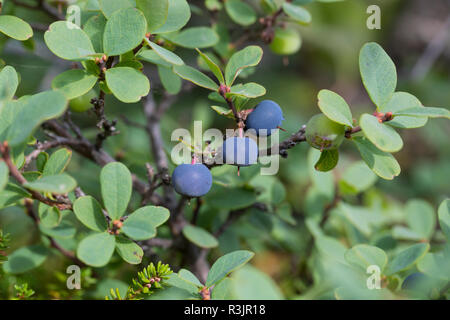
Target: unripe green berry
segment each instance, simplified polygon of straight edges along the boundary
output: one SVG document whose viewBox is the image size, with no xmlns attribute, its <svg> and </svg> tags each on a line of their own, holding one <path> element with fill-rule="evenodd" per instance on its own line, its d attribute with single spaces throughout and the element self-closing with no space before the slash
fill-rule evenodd
<svg viewBox="0 0 450 320">
<path fill-rule="evenodd" d="M 344 140 L 345 132 L 345 128 L 344 126 L 330 120 L 323 114 L 319 114 L 312 117 L 309 121 L 306 126 L 306 139 L 309 144 L 313 147 L 322 151 L 332 149 L 338 148 Z"/>
<path fill-rule="evenodd" d="M 294 54 L 299 51 L 302 43 L 300 35 L 298 32 L 292 29 L 283 29 L 279 28 L 275 30 L 275 34 L 273 40 L 270 45 L 270 49 L 276 54 L 281 55 L 289 55 Z"/>
</svg>

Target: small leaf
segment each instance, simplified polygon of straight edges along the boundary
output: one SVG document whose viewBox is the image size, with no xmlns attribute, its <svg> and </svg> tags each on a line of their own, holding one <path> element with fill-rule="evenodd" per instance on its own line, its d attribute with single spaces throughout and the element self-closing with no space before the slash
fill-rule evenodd
<svg viewBox="0 0 450 320">
<path fill-rule="evenodd" d="M 172 64 L 162 59 L 154 50 L 151 50 L 144 48 L 140 50 L 136 57 L 137 57 L 137 59 L 145 61 L 159 66 L 168 67 L 172 67 Z"/>
<path fill-rule="evenodd" d="M 325 150 L 321 152 L 321 155 L 318 161 L 315 165 L 315 169 L 322 172 L 326 172 L 331 170 L 335 168 L 338 163 L 339 157 L 339 151 L 336 149 L 332 149 L 330 150 Z"/>
<path fill-rule="evenodd" d="M 95 233 L 83 239 L 79 244 L 77 250 L 77 257 L 86 264 L 90 266 L 97 267 L 103 267 L 108 263 L 111 258 L 114 251 L 116 241 L 114 236 L 110 234 L 106 233 Z"/>
<path fill-rule="evenodd" d="M 100 205 L 93 197 L 89 196 L 84 196 L 79 198 L 74 202 L 73 206 L 73 210 L 77 218 L 87 227 L 92 230 L 102 232 L 107 230 L 107 222 Z"/>
<path fill-rule="evenodd" d="M 318 104 L 321 111 L 331 120 L 340 124 L 345 125 L 352 127 L 353 123 L 352 114 L 348 105 L 344 99 L 341 96 L 334 92 L 329 90 L 321 90 L 318 95 Z"/>
<path fill-rule="evenodd" d="M 419 116 L 424 116 L 432 118 L 443 118 L 450 119 L 450 112 L 448 109 L 432 107 L 425 107 L 421 108 L 416 107 L 414 108 L 405 109 L 395 113 L 396 116 L 410 116 L 415 117 Z"/>
<path fill-rule="evenodd" d="M 41 225 L 48 228 L 52 228 L 58 226 L 61 221 L 62 216 L 60 211 L 58 208 L 49 206 L 44 204 L 45 203 L 39 203 L 38 212 L 39 217 Z"/>
<path fill-rule="evenodd" d="M 44 226 L 45 225 L 40 224 L 39 227 L 40 231 L 44 234 L 49 236 L 53 238 L 62 239 L 69 239 L 74 237 L 76 233 L 76 228 L 70 223 L 65 223 L 63 222 L 57 226 L 52 228 Z"/>
<path fill-rule="evenodd" d="M 398 253 L 388 265 L 385 274 L 387 275 L 391 275 L 400 271 L 406 270 L 411 267 L 419 261 L 428 252 L 429 248 L 429 243 L 420 243 L 411 246 L 405 249 Z"/>
<path fill-rule="evenodd" d="M 440 205 L 438 209 L 439 222 L 440 224 L 441 229 L 449 241 L 450 241 L 450 199 L 445 199 Z"/>
<path fill-rule="evenodd" d="M 103 43 L 103 39 L 104 31 L 106 24 L 107 20 L 105 18 L 101 13 L 97 15 L 92 17 L 84 24 L 83 29 L 90 39 L 96 53 L 104 53 Z"/>
<path fill-rule="evenodd" d="M 357 146 L 360 153 L 363 159 L 371 170 L 375 173 L 382 178 L 387 180 L 391 180 L 400 174 L 401 170 L 400 166 L 392 154 L 381 151 L 366 138 L 362 137 L 354 137 L 353 140 Z"/>
<path fill-rule="evenodd" d="M 356 161 L 347 168 L 342 175 L 341 182 L 345 184 L 346 189 L 350 188 L 353 192 L 357 193 L 362 192 L 368 189 L 377 181 L 377 177 L 363 161 Z"/>
<path fill-rule="evenodd" d="M 93 88 L 97 81 L 97 76 L 90 74 L 84 70 L 78 69 L 74 69 L 62 73 L 53 79 L 52 84 L 52 88 L 60 91 L 70 100 L 83 95 L 88 92 Z"/>
<path fill-rule="evenodd" d="M 420 271 L 429 276 L 433 278 L 441 279 L 445 281 L 449 281 L 450 277 L 450 258 L 447 252 L 437 253 L 428 253 L 417 263 L 417 267 Z"/>
<path fill-rule="evenodd" d="M 21 19 L 15 16 L 5 15 L 0 15 L 0 32 L 1 32 L 10 37 L 17 40 L 24 41 L 32 37 L 33 35 L 33 31 L 31 27 L 28 23 Z"/>
<path fill-rule="evenodd" d="M 310 24 L 312 19 L 310 14 L 309 11 L 302 7 L 288 2 L 284 2 L 282 6 L 284 12 L 297 23 L 304 25 Z"/>
<path fill-rule="evenodd" d="M 392 112 L 395 117 L 392 121 L 386 122 L 387 125 L 396 127 L 401 128 L 416 128 L 424 126 L 427 123 L 428 119 L 427 117 L 411 116 L 398 116 L 397 113 L 402 111 L 406 109 L 415 108 L 424 108 L 421 102 L 414 96 L 408 93 L 404 92 L 395 92 L 387 104 L 380 108 L 380 112 Z"/>
<path fill-rule="evenodd" d="M 138 264 L 142 262 L 142 259 L 144 255 L 142 248 L 138 245 L 132 241 L 123 237 L 118 236 L 116 239 L 116 249 L 119 254 L 123 259 L 125 261 L 131 264 Z"/>
<path fill-rule="evenodd" d="M 42 123 L 50 119 L 58 117 L 63 114 L 67 106 L 67 101 L 65 97 L 62 93 L 54 91 L 45 91 L 27 98 L 23 100 L 19 100 L 23 105 L 18 111 L 11 124 L 8 134 L 8 140 L 12 146 L 16 146 L 27 140 L 37 127 Z"/>
<path fill-rule="evenodd" d="M 251 6 L 244 2 L 240 0 L 226 0 L 225 3 L 225 8 L 228 14 L 233 21 L 239 25 L 248 26 L 256 22 L 257 16 L 255 12 Z"/>
<path fill-rule="evenodd" d="M 164 25 L 168 17 L 169 9 L 169 0 L 136 0 L 136 4 L 138 9 L 142 11 L 146 19 L 148 24 L 148 29 L 147 27 L 148 32 L 152 32 L 156 30 Z"/>
<path fill-rule="evenodd" d="M 16 71 L 13 67 L 9 66 L 5 66 L 4 68 L 0 70 L 0 109 L 3 101 L 7 101 L 13 99 L 18 86 L 19 82 L 18 76 Z"/>
<path fill-rule="evenodd" d="M 198 287 L 203 287 L 203 285 L 193 273 L 188 270 L 184 269 L 180 269 L 179 273 L 178 271 L 178 276 L 182 279 L 193 284 L 194 285 Z"/>
<path fill-rule="evenodd" d="M 215 262 L 211 268 L 206 281 L 206 286 L 209 287 L 219 282 L 229 274 L 245 265 L 254 255 L 254 253 L 246 250 L 239 250 L 227 254 L 221 257 Z"/>
<path fill-rule="evenodd" d="M 40 192 L 46 192 L 58 194 L 65 194 L 75 189 L 77 184 L 75 180 L 70 176 L 66 174 L 61 174 L 57 175 L 46 176 L 41 178 L 33 182 L 28 182 L 24 185 L 26 188 Z"/>
<path fill-rule="evenodd" d="M 184 64 L 183 60 L 174 53 L 152 42 L 147 39 L 145 39 L 145 40 L 157 55 L 162 59 L 170 64 L 179 66 L 184 65 Z"/>
<path fill-rule="evenodd" d="M 368 267 L 372 265 L 375 265 L 379 267 L 382 272 L 387 265 L 388 259 L 386 253 L 380 248 L 368 245 L 363 244 L 361 245 L 357 245 L 346 251 L 345 256 L 346 261 L 351 264 L 361 269 L 365 273 Z"/>
<path fill-rule="evenodd" d="M 87 34 L 76 25 L 67 21 L 58 21 L 51 24 L 48 31 L 44 35 L 45 42 L 49 49 L 57 56 L 63 59 L 67 60 L 80 61 L 92 59 L 91 55 L 95 54 L 95 51 Z"/>
<path fill-rule="evenodd" d="M 192 49 L 199 48 L 204 48 L 211 47 L 215 45 L 219 42 L 219 37 L 216 32 L 212 29 L 207 27 L 194 27 L 185 29 L 179 33 L 174 36 L 167 37 L 170 41 L 179 46 Z"/>
<path fill-rule="evenodd" d="M 231 110 L 228 108 L 220 106 L 211 106 L 212 109 L 220 115 L 225 116 L 229 118 L 234 119 L 234 114 L 233 116 L 232 110 Z"/>
<path fill-rule="evenodd" d="M 380 123 L 377 117 L 367 114 L 363 114 L 360 119 L 360 125 L 363 132 L 366 137 L 378 148 L 383 151 L 388 152 L 396 152 L 400 150 L 403 146 L 403 142 L 399 134 L 391 127 L 383 123 Z"/>
<path fill-rule="evenodd" d="M 6 273 L 15 274 L 19 274 L 27 272 L 40 266 L 45 260 L 49 252 L 47 248 L 41 245 L 33 245 L 31 246 L 23 247 L 15 251 L 8 256 L 8 261 L 4 262 L 3 269 Z"/>
<path fill-rule="evenodd" d="M 127 167 L 121 163 L 117 162 L 112 162 L 103 167 L 100 175 L 101 191 L 104 203 L 108 213 L 112 220 L 115 220 L 120 218 L 126 210 L 131 197 L 132 189 L 132 181 L 131 174 Z"/>
<path fill-rule="evenodd" d="M 163 26 L 153 31 L 153 33 L 157 34 L 168 33 L 173 32 L 179 30 L 185 26 L 188 22 L 191 16 L 191 13 L 189 5 L 186 0 L 169 0 L 168 15 L 166 20 Z"/>
<path fill-rule="evenodd" d="M 159 76 L 162 84 L 166 91 L 170 94 L 174 95 L 179 93 L 181 89 L 182 83 L 181 78 L 177 75 L 175 74 L 171 68 L 165 67 L 158 65 L 157 67 Z"/>
<path fill-rule="evenodd" d="M 110 56 L 121 55 L 136 48 L 143 40 L 147 31 L 147 22 L 142 12 L 134 8 L 129 8 L 127 9 L 122 9 L 113 13 L 107 22 L 105 28 L 103 42 L 105 53 Z"/>
<path fill-rule="evenodd" d="M 221 70 L 219 66 L 207 55 L 202 52 L 197 48 L 198 49 L 196 49 L 200 56 L 206 64 L 211 71 L 216 77 L 219 82 L 219 83 L 224 84 L 225 82 L 225 80 Z"/>
<path fill-rule="evenodd" d="M 14 184 L 10 183 L 8 183 L 4 189 L 0 192 L 0 209 L 10 206 L 15 204 L 21 200 L 26 197 L 30 197 L 31 195 L 24 189 Z"/>
<path fill-rule="evenodd" d="M 383 49 L 381 46 L 376 43 L 372 42 L 364 45 L 361 50 L 359 60 L 360 71 L 363 83 L 371 99 L 378 108 L 382 108 L 391 98 L 395 91 L 397 84 L 397 74 L 395 65 L 391 59 Z"/>
<path fill-rule="evenodd" d="M 3 190 L 7 184 L 9 179 L 9 170 L 5 162 L 4 161 L 0 161 L 0 192 L 3 191 Z"/>
<path fill-rule="evenodd" d="M 176 74 L 182 78 L 191 82 L 199 86 L 210 90 L 217 91 L 219 86 L 210 78 L 206 75 L 196 69 L 186 65 L 181 66 L 174 66 L 173 69 Z"/>
<path fill-rule="evenodd" d="M 422 237 L 422 239 L 430 239 L 433 235 L 436 223 L 436 219 L 435 212 L 432 206 L 427 202 L 423 200 L 417 199 L 413 199 L 408 201 L 405 207 L 406 216 L 406 220 L 410 229 L 412 230 Z"/>
<path fill-rule="evenodd" d="M 235 283 L 234 285 L 235 280 L 230 278 L 225 278 L 213 288 L 211 295 L 212 300 L 232 300 L 235 287 Z"/>
<path fill-rule="evenodd" d="M 232 86 L 235 80 L 244 69 L 249 67 L 253 67 L 259 64 L 262 58 L 263 51 L 260 47 L 256 46 L 248 46 L 240 51 L 236 52 L 230 59 L 226 67 L 225 74 L 226 83 L 228 86 Z"/>
<path fill-rule="evenodd" d="M 256 98 L 262 96 L 266 94 L 266 89 L 262 86 L 256 83 L 248 83 L 244 84 L 239 84 L 232 87 L 230 93 L 227 94 L 227 96 L 237 96 L 247 98 Z"/>
<path fill-rule="evenodd" d="M 64 148 L 62 148 L 57 151 L 53 153 L 47 161 L 44 168 L 43 172 L 43 176 L 46 176 L 59 174 L 64 172 L 70 161 L 72 155 L 72 151 L 68 149 Z"/>
<path fill-rule="evenodd" d="M 155 237 L 157 233 L 156 228 L 158 227 L 168 220 L 170 213 L 166 208 L 153 206 L 147 206 L 141 208 L 137 210 L 128 217 L 123 224 L 122 230 L 126 235 L 135 240 L 146 240 Z"/>
<path fill-rule="evenodd" d="M 148 95 L 150 88 L 150 83 L 148 79 L 144 74 L 137 70 L 133 68 L 127 67 L 115 67 L 111 69 L 108 69 L 105 73 L 105 77 L 109 88 L 116 98 L 121 101 L 127 103 L 131 103 L 138 102 L 144 96 Z"/>
<path fill-rule="evenodd" d="M 213 248 L 218 246 L 218 242 L 216 238 L 208 232 L 202 228 L 195 226 L 191 225 L 187 225 L 183 228 L 182 232 L 185 237 L 190 241 L 196 245 L 201 248 Z"/>
</svg>

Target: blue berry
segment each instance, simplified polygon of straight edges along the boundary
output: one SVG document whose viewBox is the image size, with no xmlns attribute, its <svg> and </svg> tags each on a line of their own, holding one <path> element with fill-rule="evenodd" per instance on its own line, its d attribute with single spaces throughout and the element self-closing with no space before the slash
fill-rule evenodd
<svg viewBox="0 0 450 320">
<path fill-rule="evenodd" d="M 277 129 L 281 124 L 284 119 L 282 110 L 278 104 L 270 100 L 264 100 L 256 106 L 254 110 L 249 114 L 246 120 L 246 128 L 255 130 L 258 135 L 266 136 L 270 136 L 272 134 L 271 130 Z"/>
<path fill-rule="evenodd" d="M 245 166 L 249 166 L 257 162 L 258 154 L 258 147 L 255 141 L 247 137 L 232 137 L 225 140 L 223 144 L 222 149 L 223 162 L 227 164 L 243 167 Z"/>
<path fill-rule="evenodd" d="M 210 171 L 205 165 L 201 164 L 182 164 L 175 168 L 172 177 L 172 183 L 176 191 L 177 192 L 182 195 L 193 198 L 196 197 L 200 197 L 208 193 L 211 188 L 212 184 L 212 176 Z"/>
</svg>

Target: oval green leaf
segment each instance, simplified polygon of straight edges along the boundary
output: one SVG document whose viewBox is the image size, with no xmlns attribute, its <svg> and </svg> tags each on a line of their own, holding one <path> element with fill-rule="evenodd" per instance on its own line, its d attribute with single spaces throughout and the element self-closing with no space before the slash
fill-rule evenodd
<svg viewBox="0 0 450 320">
<path fill-rule="evenodd" d="M 236 23 L 243 26 L 248 26 L 256 22 L 257 17 L 256 13 L 252 7 L 246 3 L 240 0 L 228 0 L 224 2 L 226 11 L 231 19 Z"/>
<path fill-rule="evenodd" d="M 169 7 L 169 0 L 136 0 L 137 8 L 141 10 L 146 18 L 148 26 L 148 32 L 152 32 L 156 30 L 164 25 L 168 17 Z"/>
<path fill-rule="evenodd" d="M 79 244 L 77 250 L 77 257 L 86 264 L 90 266 L 97 267 L 103 267 L 108 263 L 111 258 L 114 251 L 115 245 L 115 238 L 113 235 L 106 233 L 95 233 L 83 239 Z"/>
<path fill-rule="evenodd" d="M 63 173 L 63 174 L 47 176 L 41 178 L 35 181 L 25 183 L 24 186 L 29 189 L 40 192 L 48 192 L 58 194 L 65 194 L 75 189 L 77 184 L 75 180 L 70 176 Z"/>
<path fill-rule="evenodd" d="M 209 287 L 219 282 L 229 274 L 245 265 L 249 260 L 253 258 L 254 253 L 246 250 L 239 250 L 227 254 L 221 257 L 213 264 L 207 277 L 206 286 Z"/>
<path fill-rule="evenodd" d="M 150 83 L 148 79 L 144 74 L 137 70 L 133 68 L 127 67 L 114 67 L 116 68 L 108 69 L 105 73 L 106 81 L 109 88 L 116 98 L 121 101 L 127 103 L 131 103 L 138 102 L 144 96 L 148 95 L 150 88 Z"/>
<path fill-rule="evenodd" d="M 226 67 L 225 73 L 226 85 L 231 86 L 244 68 L 253 67 L 259 64 L 262 58 L 263 54 L 263 50 L 258 46 L 249 46 L 235 53 L 230 59 Z"/>
<path fill-rule="evenodd" d="M 179 30 L 185 26 L 188 22 L 191 16 L 191 13 L 189 5 L 186 0 L 169 0 L 168 15 L 164 25 L 152 31 L 156 34 L 168 33 L 173 32 Z"/>
<path fill-rule="evenodd" d="M 391 127 L 383 123 L 380 123 L 377 117 L 367 114 L 363 114 L 360 119 L 360 123 L 359 123 L 364 134 L 376 147 L 383 151 L 388 152 L 395 152 L 399 151 L 403 147 L 403 143 L 402 139 L 398 133 Z"/>
<path fill-rule="evenodd" d="M 185 237 L 190 241 L 196 245 L 201 248 L 213 248 L 218 246 L 218 242 L 216 238 L 208 232 L 202 228 L 195 226 L 191 225 L 187 225 L 183 228 L 182 232 Z"/>
<path fill-rule="evenodd" d="M 128 239 L 120 236 L 116 238 L 116 249 L 118 253 L 122 258 L 125 261 L 131 264 L 138 264 L 142 262 L 142 259 L 144 255 L 142 248 L 134 242 Z"/>
<path fill-rule="evenodd" d="M 120 218 L 126 210 L 131 197 L 132 189 L 132 179 L 131 174 L 127 167 L 121 163 L 117 162 L 113 162 L 106 165 L 101 171 L 100 177 L 101 191 L 105 207 L 111 219 L 115 220 Z"/>
<path fill-rule="evenodd" d="M 352 127 L 353 125 L 352 112 L 351 114 L 350 108 L 345 100 L 338 94 L 332 91 L 328 90 L 321 90 L 318 95 L 318 105 L 321 111 L 331 120 L 338 123 Z"/>
<path fill-rule="evenodd" d="M 128 217 L 123 224 L 122 230 L 126 235 L 135 240 L 146 240 L 155 237 L 157 232 L 156 229 L 158 227 L 168 220 L 170 213 L 166 208 L 153 206 L 147 206 L 137 210 Z"/>
<path fill-rule="evenodd" d="M 430 247 L 428 243 L 420 243 L 411 246 L 398 253 L 389 263 L 386 270 L 386 275 L 391 275 L 398 272 L 405 270 L 411 267 L 419 261 L 428 251 Z"/>
<path fill-rule="evenodd" d="M 0 31 L 6 35 L 14 39 L 21 41 L 25 41 L 33 36 L 33 31 L 31 27 L 28 23 L 21 19 L 15 16 L 5 15 L 0 15 Z"/>
<path fill-rule="evenodd" d="M 350 249 L 346 251 L 345 256 L 346 261 L 350 264 L 360 269 L 365 273 L 368 267 L 372 265 L 375 265 L 379 267 L 382 272 L 387 265 L 388 259 L 386 253 L 380 248 L 368 245 L 362 244 L 361 245 L 357 245 Z"/>
<path fill-rule="evenodd" d="M 19 274 L 27 272 L 40 266 L 45 260 L 49 252 L 47 248 L 41 245 L 33 245 L 31 246 L 23 247 L 15 251 L 7 257 L 8 259 L 3 266 L 3 270 L 7 273 L 14 274 Z"/>
<path fill-rule="evenodd" d="M 194 83 L 199 86 L 210 90 L 217 91 L 219 86 L 213 80 L 203 73 L 194 68 L 186 65 L 180 66 L 174 66 L 173 71 L 179 76 L 184 79 Z"/>
<path fill-rule="evenodd" d="M 76 98 L 83 95 L 88 92 L 93 88 L 97 81 L 97 76 L 90 74 L 84 70 L 78 69 L 74 69 L 62 73 L 53 79 L 52 84 L 52 88 L 63 93 L 69 100 Z"/>
<path fill-rule="evenodd" d="M 77 218 L 87 227 L 92 230 L 102 232 L 107 230 L 107 223 L 100 204 L 97 201 L 97 200 L 90 196 L 79 197 L 74 203 L 73 206 L 73 210 Z"/>
</svg>

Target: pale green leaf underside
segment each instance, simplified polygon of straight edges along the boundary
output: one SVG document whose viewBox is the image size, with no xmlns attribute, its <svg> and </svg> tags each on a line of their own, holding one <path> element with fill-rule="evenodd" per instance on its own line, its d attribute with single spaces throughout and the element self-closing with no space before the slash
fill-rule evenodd
<svg viewBox="0 0 450 320">
<path fill-rule="evenodd" d="M 186 65 L 181 66 L 174 66 L 173 69 L 176 74 L 182 78 L 191 82 L 199 86 L 210 90 L 217 91 L 219 86 L 210 78 L 206 75 L 196 69 Z"/>
<path fill-rule="evenodd" d="M 105 76 L 107 84 L 109 88 L 115 97 L 119 100 L 126 103 L 131 103 L 138 102 L 144 96 L 148 95 L 150 88 L 150 83 L 148 79 L 144 74 L 137 70 L 133 68 L 127 67 L 114 67 L 116 68 L 109 69 L 105 72 Z"/>
<path fill-rule="evenodd" d="M 350 108 L 345 100 L 341 96 L 334 92 L 329 90 L 321 90 L 318 95 L 318 105 L 321 111 L 331 120 L 338 123 L 352 127 L 353 125 L 352 112 L 351 114 Z"/>
<path fill-rule="evenodd" d="M 131 197 L 132 189 L 132 181 L 131 174 L 127 167 L 121 163 L 117 162 L 113 162 L 106 165 L 102 170 L 100 175 L 101 191 L 103 200 L 108 213 L 111 219 L 115 220 L 120 218 L 126 210 Z"/>
<path fill-rule="evenodd" d="M 24 184 L 26 188 L 40 192 L 48 192 L 58 194 L 65 194 L 75 189 L 77 184 L 75 180 L 70 176 L 64 173 L 57 175 L 45 176 L 35 181 Z"/>
<path fill-rule="evenodd" d="M 213 248 L 218 246 L 218 242 L 216 238 L 208 232 L 205 230 L 199 227 L 191 225 L 187 225 L 183 228 L 182 232 L 185 237 L 190 241 L 199 247 L 204 248 Z"/>
<path fill-rule="evenodd" d="M 260 47 L 256 46 L 248 46 L 240 51 L 236 52 L 230 59 L 226 67 L 225 74 L 226 84 L 231 87 L 235 80 L 243 69 L 250 67 L 253 67 L 259 64 L 261 60 L 263 55 L 263 51 Z"/>
<path fill-rule="evenodd" d="M 399 134 L 393 128 L 389 126 L 384 123 L 380 123 L 377 117 L 367 114 L 363 114 L 360 119 L 360 125 L 363 132 L 366 137 L 377 147 L 381 150 L 387 152 L 396 152 L 400 150 L 403 146 L 403 141 Z"/>
<path fill-rule="evenodd" d="M 56 90 L 60 91 L 70 100 L 76 98 L 85 94 L 93 88 L 97 81 L 97 76 L 90 74 L 84 70 L 78 69 L 73 69 L 62 73 L 53 79 L 52 84 L 52 88 Z"/>
<path fill-rule="evenodd" d="M 5 15 L 0 15 L 0 32 L 14 39 L 21 41 L 25 41 L 33 36 L 33 31 L 31 27 L 28 23 L 21 19 L 15 16 Z"/>
</svg>

